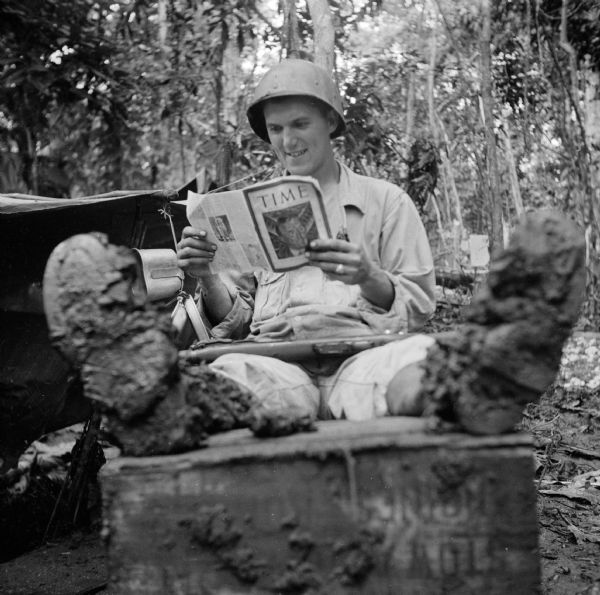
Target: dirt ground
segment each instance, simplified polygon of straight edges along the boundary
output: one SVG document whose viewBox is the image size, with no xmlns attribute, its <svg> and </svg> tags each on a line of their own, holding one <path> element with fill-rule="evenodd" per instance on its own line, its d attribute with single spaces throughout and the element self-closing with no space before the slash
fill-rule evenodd
<svg viewBox="0 0 600 595">
<path fill-rule="evenodd" d="M 525 412 L 523 429 L 532 433 L 536 447 L 536 480 L 538 491 L 538 513 L 540 528 L 540 547 L 543 593 L 550 595 L 600 595 L 600 334 L 578 334 L 565 349 L 561 372 L 554 387 L 545 394 L 538 404 L 530 405 Z"/>
<path fill-rule="evenodd" d="M 106 592 L 104 588 L 108 577 L 106 551 L 100 538 L 98 529 L 94 528 L 87 531 L 78 530 L 70 535 L 53 540 L 38 548 L 13 560 L 0 565 L 0 593 L 10 595 L 79 595 L 101 592 Z"/>
<path fill-rule="evenodd" d="M 535 442 L 536 478 L 540 533 L 539 547 L 542 573 L 542 593 L 549 595 L 600 595 L 600 334 L 580 333 L 566 347 L 561 372 L 556 383 L 542 398 L 538 404 L 530 405 L 525 411 L 522 429 L 532 434 Z M 104 586 L 107 579 L 107 557 L 100 535 L 100 523 L 96 521 L 89 527 L 78 530 L 0 565 L 0 593 L 15 595 L 67 595 L 106 592 Z"/>
</svg>

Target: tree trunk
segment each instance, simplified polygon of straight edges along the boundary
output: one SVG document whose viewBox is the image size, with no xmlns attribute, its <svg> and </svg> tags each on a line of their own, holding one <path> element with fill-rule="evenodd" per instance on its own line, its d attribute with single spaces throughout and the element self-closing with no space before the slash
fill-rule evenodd
<svg viewBox="0 0 600 595">
<path fill-rule="evenodd" d="M 503 246 L 502 203 L 500 188 L 500 180 L 494 128 L 492 83 L 491 74 L 491 12 L 489 0 L 482 0 L 481 4 L 482 14 L 482 27 L 480 37 L 481 69 L 481 94 L 482 112 L 486 143 L 488 185 L 489 191 L 488 196 L 491 228 L 490 241 L 491 252 Z"/>
<path fill-rule="evenodd" d="M 168 28 L 167 11 L 167 0 L 158 0 L 157 12 L 158 28 L 158 36 L 159 44 L 163 52 L 167 52 L 169 47 L 167 43 Z"/>
<path fill-rule="evenodd" d="M 503 118 L 503 134 L 505 153 L 506 157 L 512 195 L 515 209 L 516 216 L 519 217 L 523 214 L 524 210 L 519 184 L 517 170 L 514 153 L 512 147 L 510 126 L 507 118 Z"/>
<path fill-rule="evenodd" d="M 215 103 L 216 129 L 217 136 L 220 137 L 223 132 L 222 118 L 223 110 L 223 67 L 223 57 L 228 44 L 228 30 L 224 21 L 222 21 L 220 29 L 220 39 L 218 43 L 218 49 L 214 53 L 213 66 L 215 70 L 214 75 Z M 222 11 L 222 17 L 226 16 Z"/>
<path fill-rule="evenodd" d="M 521 127 L 523 136 L 525 152 L 529 152 L 531 146 L 530 123 L 529 88 L 529 76 L 523 77 L 523 124 Z M 526 0 L 526 17 L 524 43 L 524 58 L 525 72 L 528 73 L 531 67 L 531 23 L 532 13 L 531 0 Z"/>
<path fill-rule="evenodd" d="M 600 73 L 591 69 L 587 63 L 585 81 L 585 126 L 590 162 L 589 189 L 587 214 L 585 218 L 588 222 L 586 233 L 588 259 L 588 302 L 586 306 L 588 317 L 594 328 L 598 329 L 600 325 Z"/>
<path fill-rule="evenodd" d="M 283 5 L 283 13 L 284 19 L 281 44 L 282 50 L 285 50 L 285 56 L 288 58 L 300 58 L 301 43 L 298 26 L 295 0 L 284 0 Z"/>
<path fill-rule="evenodd" d="M 431 31 L 429 42 L 429 62 L 427 78 L 427 88 L 428 116 L 431 133 L 438 148 L 442 143 L 443 145 L 439 151 L 442 166 L 441 171 L 443 193 L 446 201 L 446 213 L 449 222 L 458 221 L 459 235 L 462 236 L 462 219 L 460 201 L 456 187 L 453 171 L 447 155 L 449 141 L 441 120 L 436 113 L 434 88 L 435 84 L 435 69 L 437 58 L 437 33 L 434 26 Z M 452 267 L 460 259 L 453 242 Z M 443 138 L 443 143 L 439 140 L 441 134 Z"/>
<path fill-rule="evenodd" d="M 185 140 L 184 142 L 183 127 L 184 124 L 183 119 L 183 115 L 180 113 L 177 118 L 177 123 L 179 146 L 180 157 L 181 173 L 182 177 L 181 181 L 181 185 L 185 185 L 188 181 L 186 167 Z"/>
<path fill-rule="evenodd" d="M 39 194 L 39 183 L 38 160 L 36 146 L 36 142 L 34 136 L 29 128 L 25 126 L 26 148 L 26 157 L 24 161 L 25 172 L 25 176 L 28 188 L 31 193 L 35 195 Z"/>
<path fill-rule="evenodd" d="M 585 115 L 585 127 L 587 140 L 587 144 L 590 154 L 590 162 L 591 166 L 590 177 L 592 189 L 592 195 L 590 198 L 590 208 L 592 219 L 595 225 L 596 229 L 600 230 L 600 72 L 591 70 L 588 66 L 586 70 Z"/>
<path fill-rule="evenodd" d="M 431 133 L 437 144 L 439 140 L 436 118 L 435 114 L 434 97 L 435 69 L 436 59 L 436 43 L 437 43 L 435 26 L 433 27 L 430 34 L 429 43 L 429 60 L 427 78 L 427 94 L 428 116 Z"/>
<path fill-rule="evenodd" d="M 562 0 L 561 11 L 560 36 L 560 46 L 568 53 L 569 61 L 570 96 L 572 108 L 575 112 L 580 122 L 578 100 L 579 93 L 578 86 L 577 54 L 575 50 L 568 40 L 567 33 L 567 0 Z"/>
<path fill-rule="evenodd" d="M 415 88 L 415 70 L 411 67 L 407 88 L 406 111 L 406 125 L 405 130 L 406 142 L 410 142 L 410 139 L 413 133 L 414 119 Z"/>
<path fill-rule="evenodd" d="M 327 0 L 307 0 L 307 4 L 313 24 L 314 36 L 314 62 L 325 69 L 328 73 L 333 73 L 334 69 L 334 55 L 335 33 L 331 11 Z"/>
<path fill-rule="evenodd" d="M 224 51 L 222 67 L 223 75 L 223 87 L 224 91 L 223 102 L 223 119 L 226 124 L 231 124 L 233 129 L 237 128 L 240 119 L 239 117 L 241 100 L 240 102 L 241 95 L 240 91 L 243 87 L 243 74 L 241 68 L 241 59 L 239 50 L 236 43 L 228 43 Z"/>
<path fill-rule="evenodd" d="M 463 222 L 461 205 L 454 174 L 451 163 L 448 157 L 450 141 L 445 129 L 443 122 L 437 113 L 436 118 L 438 123 L 440 132 L 443 138 L 444 145 L 443 149 L 440 153 L 443 169 L 445 171 L 449 186 L 451 195 L 454 205 L 454 218 L 458 223 L 460 230 L 460 234 L 462 237 L 463 229 Z"/>
<path fill-rule="evenodd" d="M 434 97 L 435 69 L 436 57 L 436 32 L 434 27 L 430 33 L 429 44 L 429 62 L 427 74 L 427 96 L 428 116 L 430 132 L 436 146 L 439 150 L 439 132 L 436 120 L 435 112 Z M 440 171 L 442 180 L 442 194 L 444 199 L 444 203 L 441 207 L 448 222 L 452 221 L 450 205 L 451 201 L 449 194 L 446 172 L 443 161 L 444 155 L 444 149 L 439 152 L 442 163 L 442 167 Z"/>
</svg>

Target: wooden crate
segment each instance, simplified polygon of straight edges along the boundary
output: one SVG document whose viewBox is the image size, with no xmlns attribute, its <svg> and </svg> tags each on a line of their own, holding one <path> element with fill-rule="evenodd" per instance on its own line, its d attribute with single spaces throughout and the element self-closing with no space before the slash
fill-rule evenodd
<svg viewBox="0 0 600 595">
<path fill-rule="evenodd" d="M 255 439 L 245 429 L 212 437 L 209 448 L 174 456 L 116 459 L 106 466 L 101 475 L 109 547 L 110 591 L 121 594 L 242 594 L 303 593 L 431 594 L 438 593 L 516 594 L 538 592 L 539 570 L 532 449 L 529 437 L 519 434 L 479 438 L 462 434 L 427 434 L 421 418 L 387 418 L 369 422 L 332 421 L 319 423 L 318 431 L 275 439 Z"/>
</svg>

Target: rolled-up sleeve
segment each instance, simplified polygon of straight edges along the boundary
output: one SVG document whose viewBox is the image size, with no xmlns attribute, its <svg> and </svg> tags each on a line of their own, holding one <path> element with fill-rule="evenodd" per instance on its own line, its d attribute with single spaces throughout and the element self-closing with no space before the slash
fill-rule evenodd
<svg viewBox="0 0 600 595">
<path fill-rule="evenodd" d="M 394 301 L 388 311 L 378 308 L 361 297 L 358 304 L 364 318 L 370 325 L 385 326 L 402 331 L 415 331 L 422 327 L 435 311 L 435 275 L 432 255 L 426 232 L 418 213 L 411 199 L 399 188 L 389 185 L 383 202 L 380 221 L 367 217 L 364 226 L 378 227 L 380 232 L 378 237 L 372 230 L 367 230 L 367 249 L 388 277 L 393 285 L 395 293 Z"/>
<path fill-rule="evenodd" d="M 252 319 L 254 307 L 254 277 L 251 275 L 240 275 L 230 272 L 220 274 L 221 279 L 225 285 L 233 302 L 232 308 L 223 320 L 211 329 L 212 335 L 216 338 L 243 339 L 247 337 Z"/>
</svg>

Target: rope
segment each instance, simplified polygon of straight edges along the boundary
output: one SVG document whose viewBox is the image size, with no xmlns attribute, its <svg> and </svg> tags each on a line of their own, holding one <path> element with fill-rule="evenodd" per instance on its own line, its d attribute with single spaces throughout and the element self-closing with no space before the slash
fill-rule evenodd
<svg viewBox="0 0 600 595">
<path fill-rule="evenodd" d="M 173 218 L 172 216 L 170 203 L 168 201 L 164 204 L 163 208 L 159 209 L 159 213 L 166 219 L 168 219 L 174 244 L 175 251 L 177 251 L 177 242 L 175 230 L 173 222 Z"/>
</svg>

